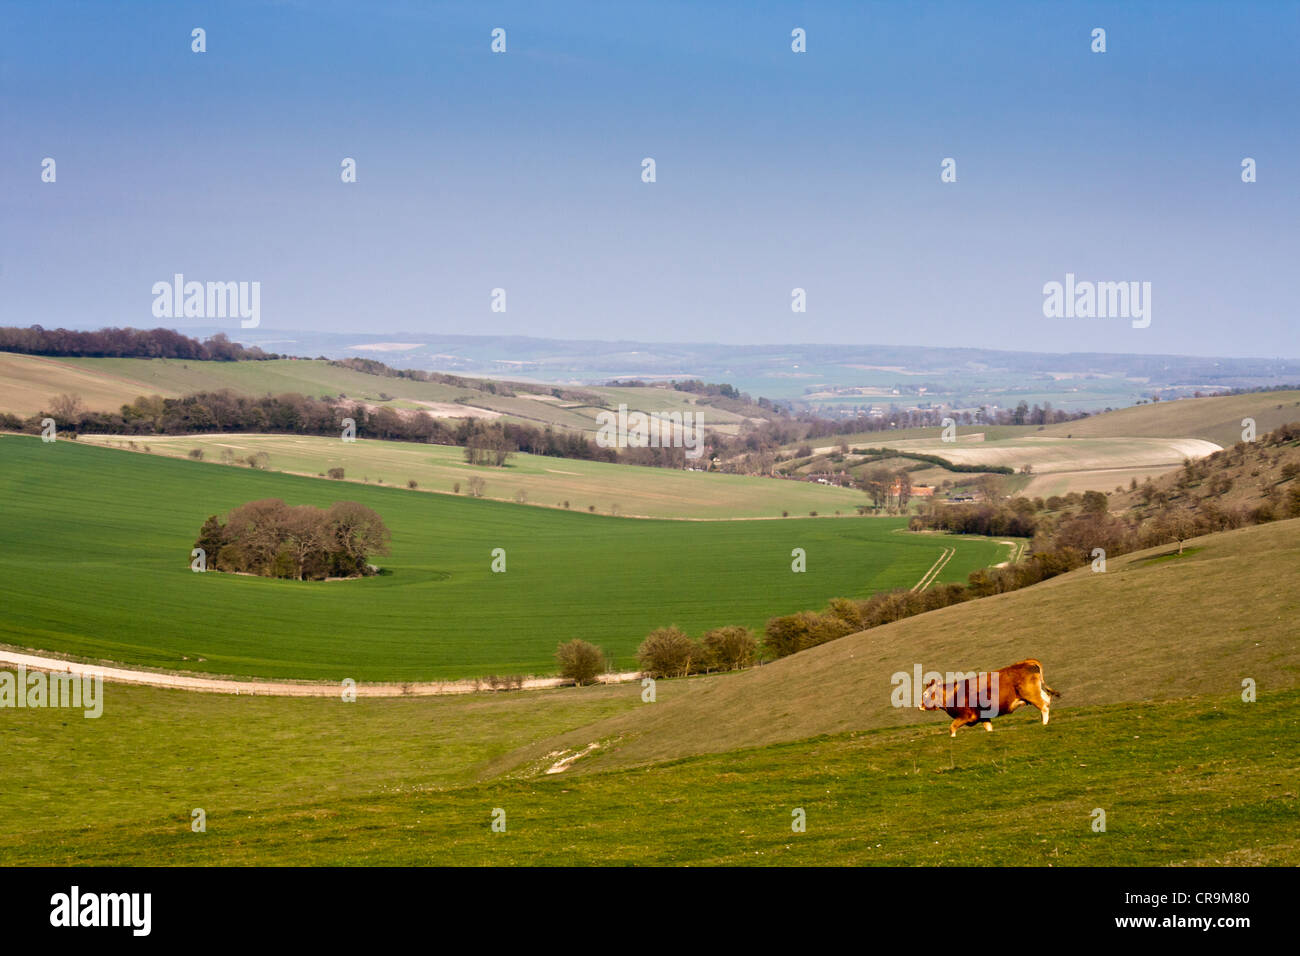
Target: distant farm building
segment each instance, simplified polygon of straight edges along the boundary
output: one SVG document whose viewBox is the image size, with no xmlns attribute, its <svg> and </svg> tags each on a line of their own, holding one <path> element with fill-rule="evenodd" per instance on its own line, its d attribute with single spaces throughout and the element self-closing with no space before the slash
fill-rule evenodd
<svg viewBox="0 0 1300 956">
<path fill-rule="evenodd" d="M 919 485 L 915 485 L 910 487 L 910 495 L 913 497 L 923 498 L 932 497 L 934 493 L 934 488 L 930 486 Z M 891 494 L 896 497 L 900 496 L 901 488 L 901 483 L 896 480 L 891 489 Z"/>
</svg>

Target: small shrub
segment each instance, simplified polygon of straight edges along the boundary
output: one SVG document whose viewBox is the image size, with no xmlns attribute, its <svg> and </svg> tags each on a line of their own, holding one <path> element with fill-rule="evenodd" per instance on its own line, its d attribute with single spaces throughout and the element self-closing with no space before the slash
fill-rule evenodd
<svg viewBox="0 0 1300 956">
<path fill-rule="evenodd" d="M 345 468 L 340 467 L 329 468 L 327 472 L 328 477 L 332 479 L 343 479 L 345 476 Z"/>
<path fill-rule="evenodd" d="M 561 677 L 572 680 L 580 686 L 594 681 L 603 669 L 603 652 L 597 647 L 578 638 L 565 643 L 558 644 L 556 651 L 556 659 L 559 664 Z"/>
<path fill-rule="evenodd" d="M 188 453 L 188 458 L 196 460 L 204 460 L 204 452 L 202 448 L 193 448 Z"/>
</svg>

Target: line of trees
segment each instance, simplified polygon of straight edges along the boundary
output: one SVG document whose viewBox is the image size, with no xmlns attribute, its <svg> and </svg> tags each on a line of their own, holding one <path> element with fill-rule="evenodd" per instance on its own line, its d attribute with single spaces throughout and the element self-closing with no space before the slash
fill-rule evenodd
<svg viewBox="0 0 1300 956">
<path fill-rule="evenodd" d="M 636 653 L 642 673 L 653 678 L 680 677 L 695 674 L 742 669 L 753 665 L 758 659 L 759 645 L 751 630 L 738 626 L 725 626 L 709 630 L 697 641 L 676 626 L 655 629 L 643 640 Z M 610 668 L 601 648 L 584 641 L 576 639 L 557 645 L 556 656 L 561 676 L 580 685 L 593 682 L 599 674 Z"/>
<path fill-rule="evenodd" d="M 356 577 L 374 573 L 369 556 L 389 553 L 390 532 L 376 511 L 353 501 L 337 502 L 326 510 L 309 505 L 290 506 L 280 499 L 265 499 L 244 504 L 229 512 L 224 522 L 216 515 L 210 516 L 203 524 L 194 548 L 202 549 L 208 570 L 301 580 Z"/>
<path fill-rule="evenodd" d="M 0 327 L 0 351 L 52 356 L 156 358 L 220 361 L 267 360 L 282 358 L 278 353 L 268 353 L 256 347 L 247 347 L 232 341 L 222 332 L 201 342 L 170 329 L 103 328 L 96 331 L 48 330 L 39 325 L 28 327 Z"/>
<path fill-rule="evenodd" d="M 884 460 L 892 458 L 905 458 L 940 466 L 949 471 L 964 473 L 991 473 L 1009 475 L 1015 474 L 1014 469 L 1008 466 L 955 463 L 938 455 L 887 448 L 853 448 L 852 454 L 868 456 L 876 460 Z"/>
<path fill-rule="evenodd" d="M 683 676 L 714 671 L 728 671 L 751 666 L 758 658 L 758 644 L 752 633 L 746 628 L 738 626 L 726 626 L 709 630 L 697 641 L 676 626 L 654 629 L 638 647 L 637 658 L 643 673 L 654 678 Z"/>
<path fill-rule="evenodd" d="M 0 428 L 39 435 L 43 418 L 52 417 L 61 431 L 91 434 L 157 435 L 245 432 L 341 436 L 344 417 L 355 420 L 357 437 L 460 446 L 474 443 L 491 445 L 493 464 L 498 451 L 597 461 L 620 461 L 619 449 L 601 447 L 585 434 L 521 423 L 439 418 L 418 409 L 401 412 L 387 406 L 372 408 L 348 401 L 328 400 L 291 393 L 254 397 L 226 389 L 174 398 L 143 396 L 113 412 L 87 411 L 76 396 L 55 396 L 46 410 L 26 419 L 0 412 Z M 625 455 L 633 463 L 652 463 L 653 456 Z M 623 449 L 626 453 L 650 451 L 682 452 L 678 449 Z"/>
</svg>

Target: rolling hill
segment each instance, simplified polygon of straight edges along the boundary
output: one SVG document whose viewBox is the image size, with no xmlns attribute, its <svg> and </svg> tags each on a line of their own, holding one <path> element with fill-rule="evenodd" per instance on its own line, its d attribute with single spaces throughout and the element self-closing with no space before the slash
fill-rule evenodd
<svg viewBox="0 0 1300 956">
<path fill-rule="evenodd" d="M 707 428 L 733 434 L 747 418 L 759 419 L 769 414 L 756 406 L 658 387 L 641 388 L 584 386 L 578 391 L 596 397 L 595 402 L 559 398 L 546 388 L 483 380 L 470 387 L 365 372 L 316 359 L 283 359 L 259 361 L 205 361 L 170 359 L 51 357 L 0 352 L 0 411 L 27 417 L 47 409 L 53 396 L 64 393 L 79 395 L 90 410 L 113 411 L 145 394 L 173 398 L 197 392 L 225 389 L 252 395 L 295 393 L 318 398 L 341 396 L 378 406 L 424 410 L 441 417 L 503 417 L 511 420 L 587 432 L 596 432 L 598 411 L 627 403 L 630 409 L 649 412 L 700 411 Z"/>
<path fill-rule="evenodd" d="M 1300 519 L 1239 529 L 1190 541 L 1182 556 L 1169 556 L 1170 546 L 1111 559 L 1105 574 L 1083 568 L 1032 587 L 941 609 L 834 641 L 719 681 L 697 683 L 666 705 L 614 718 L 537 746 L 536 753 L 582 748 L 597 740 L 617 741 L 574 766 L 591 770 L 653 762 L 863 729 L 916 724 L 918 712 L 891 706 L 891 674 L 911 673 L 915 664 L 942 672 L 997 668 L 1032 656 L 1042 661 L 1050 684 L 1066 693 L 1064 708 L 1238 692 L 1248 676 L 1270 692 L 1300 686 L 1300 644 L 1294 637 L 1300 599 L 1289 582 L 1300 579 Z M 946 730 L 946 717 L 929 714 L 923 719 L 937 730 Z M 1024 711 L 998 724 L 1027 719 Z"/>
<path fill-rule="evenodd" d="M 947 547 L 957 549 L 940 578 L 950 582 L 1006 557 L 1007 546 L 992 540 L 900 534 L 904 519 L 842 518 L 701 522 L 636 519 L 264 472 L 23 436 L 0 436 L 0 642 L 127 664 L 234 676 L 399 681 L 555 672 L 554 649 L 559 642 L 581 637 L 605 649 L 616 669 L 625 669 L 648 631 L 674 623 L 694 633 L 732 623 L 760 629 L 769 616 L 821 605 L 833 595 L 856 596 L 917 584 Z M 378 560 L 386 573 L 360 580 L 305 582 L 190 571 L 190 551 L 206 517 L 264 497 L 323 507 L 337 500 L 355 500 L 377 511 L 393 532 L 392 553 Z M 807 553 L 807 572 L 791 572 L 791 551 L 798 546 Z M 498 547 L 507 555 L 505 573 L 490 570 Z"/>
<path fill-rule="evenodd" d="M 1104 576 L 1079 571 L 1027 589 L 954 607 L 845 638 L 746 673 L 659 682 L 657 702 L 643 703 L 637 685 L 447 698 L 339 701 L 211 696 L 126 686 L 108 687 L 104 720 L 83 720 L 53 709 L 14 711 L 0 726 L 0 739 L 10 759 L 29 769 L 22 786 L 0 790 L 0 860 L 7 864 L 333 864 L 638 864 L 1296 865 L 1300 859 L 1295 827 L 1300 777 L 1289 742 L 1300 728 L 1300 651 L 1291 632 L 1298 602 L 1287 583 L 1300 567 L 1296 520 L 1205 537 L 1180 558 L 1141 552 L 1115 561 Z M 993 735 L 969 729 L 950 742 L 944 716 L 889 707 L 890 675 L 917 662 L 938 669 L 1000 665 L 1029 654 L 1041 657 L 1053 685 L 1065 693 L 1046 728 L 1032 711 L 1001 718 Z M 604 746 L 561 774 L 544 773 L 566 752 L 596 740 Z M 197 836 L 188 827 L 193 806 L 206 809 L 209 830 Z M 1258 681 L 1258 702 L 1240 698 L 1245 677 Z M 506 812 L 506 833 L 491 831 L 494 807 Z M 1098 807 L 1108 814 L 1105 834 L 1091 829 Z M 806 833 L 791 832 L 793 812 L 806 813 Z"/>
<path fill-rule="evenodd" d="M 842 447 L 889 447 L 935 455 L 960 464 L 1032 468 L 1032 474 L 1014 481 L 1019 494 L 1044 497 L 1092 490 L 1111 492 L 1116 488 L 1170 474 L 1187 458 L 1198 459 L 1242 440 L 1242 418 L 1253 417 L 1260 436 L 1300 416 L 1300 391 L 1273 391 L 1149 403 L 1050 426 L 960 425 L 955 443 L 942 442 L 938 428 L 882 431 L 812 442 L 817 457 Z M 937 482 L 947 478 L 961 482 L 970 476 L 930 471 L 917 480 Z M 821 470 L 821 459 L 814 456 L 812 470 Z M 851 469 L 855 460 L 849 456 L 843 466 Z M 789 444 L 783 451 L 793 453 L 797 446 Z"/>
<path fill-rule="evenodd" d="M 1072 436 L 1076 438 L 1103 438 L 1134 437 L 1199 439 L 1226 447 L 1242 440 L 1242 418 L 1254 417 L 1257 433 L 1261 435 L 1300 416 L 1300 390 L 1280 390 L 1275 391 L 1195 398 L 1144 404 L 1116 410 L 1080 420 L 1044 427 L 1041 433 L 1046 436 Z"/>
</svg>

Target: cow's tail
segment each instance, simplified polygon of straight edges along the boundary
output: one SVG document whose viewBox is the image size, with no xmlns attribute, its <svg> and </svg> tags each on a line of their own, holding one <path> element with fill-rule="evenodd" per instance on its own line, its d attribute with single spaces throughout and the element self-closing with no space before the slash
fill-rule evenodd
<svg viewBox="0 0 1300 956">
<path fill-rule="evenodd" d="M 1040 684 L 1043 691 L 1052 697 L 1060 698 L 1064 695 L 1060 692 L 1055 690 L 1046 685 L 1041 662 L 1035 659 L 1027 659 L 1024 663 L 1028 665 L 1032 665 L 1038 672 L 1040 679 Z"/>
</svg>

